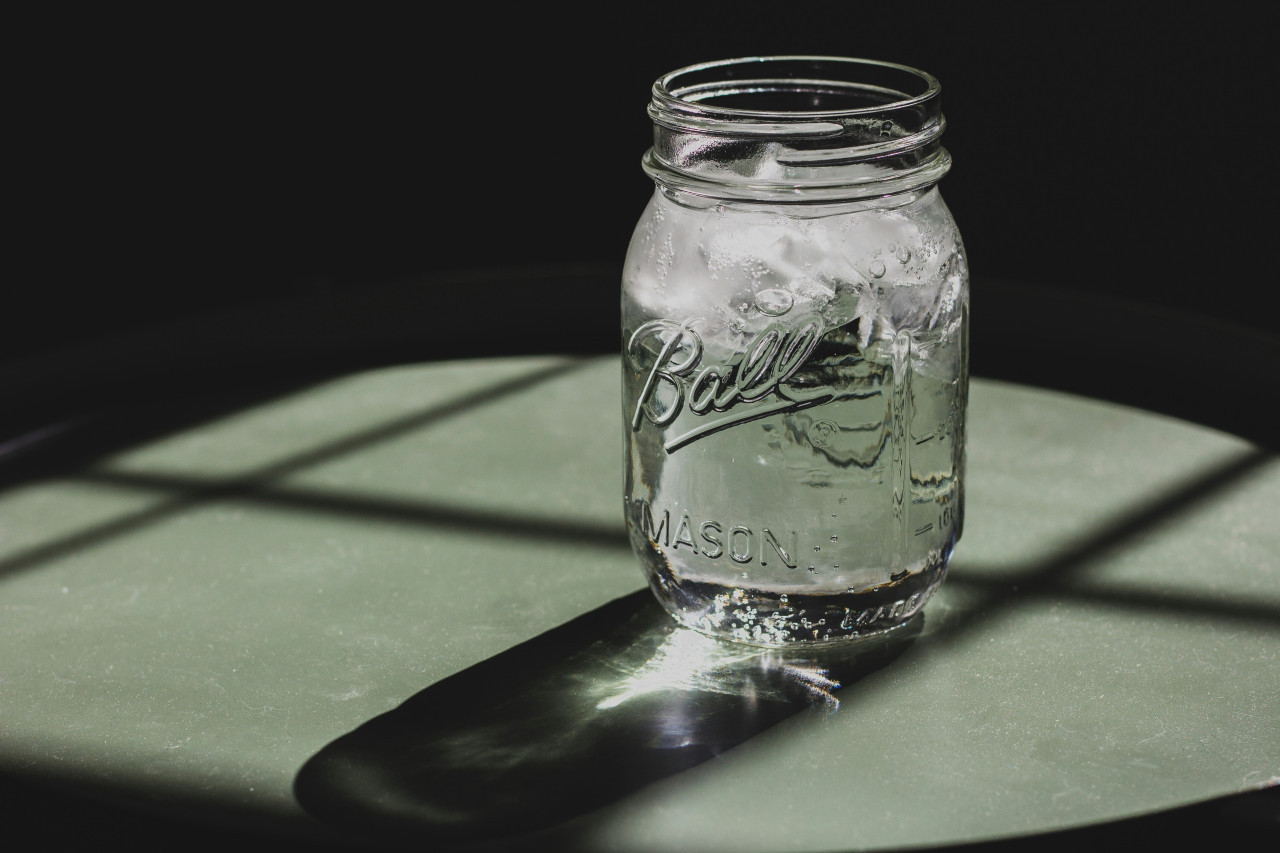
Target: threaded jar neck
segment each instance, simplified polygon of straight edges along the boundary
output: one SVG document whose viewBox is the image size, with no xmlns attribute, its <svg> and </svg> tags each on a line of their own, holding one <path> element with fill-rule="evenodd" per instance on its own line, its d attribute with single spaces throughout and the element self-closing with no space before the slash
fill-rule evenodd
<svg viewBox="0 0 1280 853">
<path fill-rule="evenodd" d="M 644 170 L 662 187 L 717 199 L 781 203 L 826 203 L 905 193 L 934 185 L 950 169 L 950 157 L 940 143 L 945 124 L 940 105 L 941 86 L 930 74 L 905 66 L 871 60 L 831 57 L 783 56 L 733 59 L 690 66 L 665 75 L 654 83 L 648 111 L 654 125 L 654 145 L 644 156 Z"/>
</svg>

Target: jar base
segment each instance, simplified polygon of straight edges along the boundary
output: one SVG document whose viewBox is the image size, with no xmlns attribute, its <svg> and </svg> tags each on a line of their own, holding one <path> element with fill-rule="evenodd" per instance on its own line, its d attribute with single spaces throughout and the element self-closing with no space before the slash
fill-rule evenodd
<svg viewBox="0 0 1280 853">
<path fill-rule="evenodd" d="M 658 600 L 680 624 L 706 635 L 735 642 L 771 648 L 839 644 L 882 635 L 908 623 L 945 579 L 950 548 L 946 556 L 894 583 L 884 584 L 864 591 L 831 593 L 779 592 L 681 579 L 666 571 L 650 575 L 650 585 Z"/>
</svg>

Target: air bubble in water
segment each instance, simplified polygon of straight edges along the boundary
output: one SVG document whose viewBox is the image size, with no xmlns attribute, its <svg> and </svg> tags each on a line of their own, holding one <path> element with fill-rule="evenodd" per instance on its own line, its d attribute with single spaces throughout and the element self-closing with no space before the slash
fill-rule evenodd
<svg viewBox="0 0 1280 853">
<path fill-rule="evenodd" d="M 790 292 L 778 289 L 765 289 L 755 295 L 755 305 L 760 312 L 769 316 L 780 316 L 786 314 L 794 306 L 794 297 Z"/>
<path fill-rule="evenodd" d="M 895 256 L 901 264 L 905 264 L 911 259 L 911 251 L 905 245 L 898 247 Z"/>
<path fill-rule="evenodd" d="M 880 278 L 884 276 L 886 272 L 886 267 L 883 261 L 879 259 L 874 259 L 869 266 L 869 271 L 874 278 Z"/>
</svg>

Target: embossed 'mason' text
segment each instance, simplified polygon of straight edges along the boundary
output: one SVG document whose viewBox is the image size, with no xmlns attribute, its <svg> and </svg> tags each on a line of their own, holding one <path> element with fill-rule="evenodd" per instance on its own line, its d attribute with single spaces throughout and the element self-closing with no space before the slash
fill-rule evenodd
<svg viewBox="0 0 1280 853">
<path fill-rule="evenodd" d="M 637 524 L 643 536 L 656 546 L 678 551 L 684 548 L 710 559 L 717 559 L 724 556 L 739 564 L 747 564 L 757 559 L 761 566 L 768 566 L 770 560 L 779 560 L 789 568 L 797 568 L 797 563 L 793 555 L 798 554 L 798 533 L 790 530 L 785 546 L 775 533 L 768 528 L 761 528 L 758 535 L 752 528 L 742 525 L 727 525 L 715 520 L 706 520 L 696 524 L 686 512 L 673 522 L 670 510 L 664 510 L 656 518 L 648 501 L 638 500 L 634 502 Z"/>
<path fill-rule="evenodd" d="M 820 342 L 825 330 L 820 319 L 812 317 L 797 328 L 789 329 L 778 323 L 769 325 L 755 337 L 747 350 L 722 363 L 703 363 L 703 340 L 691 326 L 694 321 L 653 320 L 638 327 L 629 340 L 626 353 L 630 368 L 646 377 L 631 417 L 631 429 L 639 430 L 644 420 L 662 429 L 672 424 L 684 409 L 708 420 L 691 429 L 664 442 L 668 454 L 698 439 L 736 425 L 775 414 L 802 409 L 829 401 L 834 395 L 826 388 L 799 388 L 790 382 Z M 654 400 L 664 387 L 669 404 L 660 411 Z M 651 364 L 645 363 L 647 354 L 657 352 Z"/>
</svg>

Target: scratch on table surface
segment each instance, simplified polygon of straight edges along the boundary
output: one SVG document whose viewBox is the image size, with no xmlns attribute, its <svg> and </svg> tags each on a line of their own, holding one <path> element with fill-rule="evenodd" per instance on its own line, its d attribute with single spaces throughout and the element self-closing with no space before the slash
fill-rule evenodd
<svg viewBox="0 0 1280 853">
<path fill-rule="evenodd" d="M 1076 794 L 1083 794 L 1084 792 L 1082 788 L 1064 782 L 1064 789 L 1061 791 L 1050 796 L 1052 800 L 1056 805 L 1060 798 Z"/>
<path fill-rule="evenodd" d="M 1256 770 L 1245 775 L 1242 779 L 1242 787 L 1253 787 L 1264 788 L 1276 785 L 1280 785 L 1280 775 L 1274 774 L 1265 779 L 1260 782 L 1255 780 L 1255 777 L 1261 777 L 1268 771 L 1262 770 Z"/>
<path fill-rule="evenodd" d="M 284 712 L 286 709 L 276 707 L 268 705 L 264 705 L 260 707 L 255 707 L 244 700 L 240 699 L 241 703 L 250 710 L 264 715 L 264 716 L 272 712 Z"/>
</svg>

